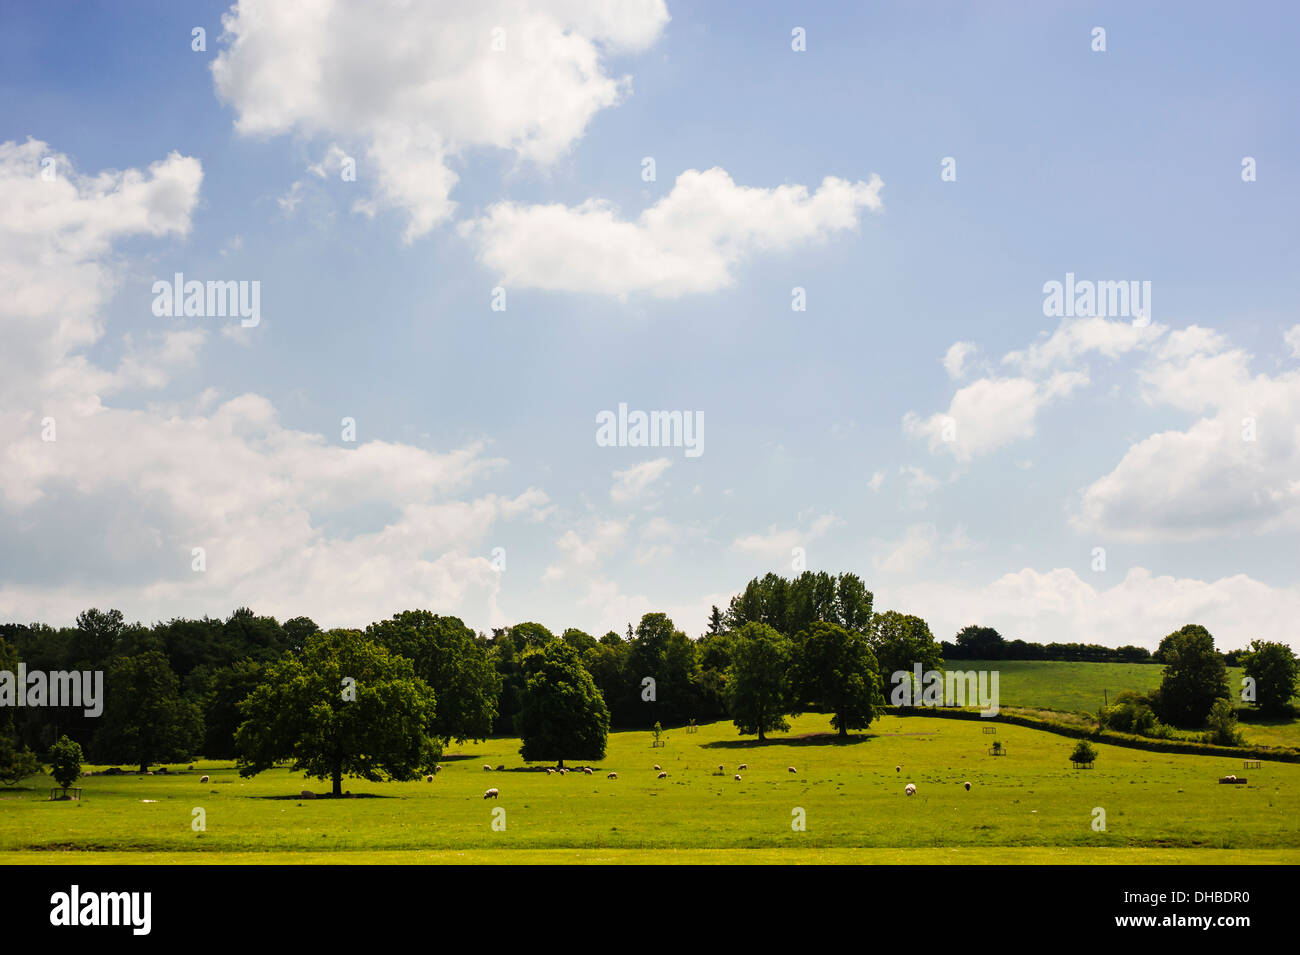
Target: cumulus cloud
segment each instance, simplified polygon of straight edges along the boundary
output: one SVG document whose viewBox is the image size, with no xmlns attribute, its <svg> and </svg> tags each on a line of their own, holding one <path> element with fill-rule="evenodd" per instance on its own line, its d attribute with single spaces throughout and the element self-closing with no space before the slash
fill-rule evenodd
<svg viewBox="0 0 1300 955">
<path fill-rule="evenodd" d="M 454 213 L 455 163 L 471 148 L 495 148 L 532 163 L 549 164 L 565 155 L 599 111 L 616 104 L 630 93 L 631 78 L 609 72 L 611 58 L 644 50 L 658 39 L 669 19 L 664 0 L 569 0 L 541 5 L 518 0 L 439 1 L 428 3 L 287 3 L 276 0 L 243 0 L 222 18 L 227 46 L 211 65 L 217 94 L 235 109 L 237 131 L 250 136 L 300 134 L 359 150 L 358 182 L 369 181 L 373 192 L 355 207 L 367 213 L 390 207 L 406 215 L 406 241 L 422 236 Z"/>
<path fill-rule="evenodd" d="M 969 342 L 959 341 L 950 346 L 945 354 L 942 363 L 949 377 L 955 380 L 964 376 L 969 368 L 968 363 L 973 356 L 978 353 L 978 346 Z"/>
<path fill-rule="evenodd" d="M 1198 416 L 1187 428 L 1153 433 L 1130 447 L 1113 469 L 1085 489 L 1074 522 L 1078 527 L 1124 538 L 1187 540 L 1300 528 L 1300 369 L 1273 376 L 1251 373 L 1251 356 L 1241 349 L 1231 349 L 1222 335 L 1194 326 L 1176 334 L 1138 371 L 1144 399 L 1152 405 L 1169 407 Z"/>
<path fill-rule="evenodd" d="M 638 499 L 649 488 L 660 479 L 671 465 L 671 460 L 665 457 L 643 462 L 625 470 L 613 472 L 614 482 L 610 492 L 611 499 L 617 503 L 626 503 Z"/>
<path fill-rule="evenodd" d="M 769 559 L 789 558 L 794 547 L 805 547 L 810 541 L 820 538 L 840 521 L 834 514 L 822 514 L 813 519 L 806 530 L 793 529 L 781 530 L 774 525 L 764 533 L 755 533 L 738 537 L 732 543 L 732 548 L 740 552 L 754 555 Z"/>
<path fill-rule="evenodd" d="M 1052 400 L 1066 396 L 1076 389 L 1088 383 L 1088 373 L 1079 371 L 1061 371 L 1042 382 L 1024 378 L 983 378 L 956 391 L 947 411 L 923 418 L 910 411 L 903 418 L 904 433 L 926 440 L 931 450 L 946 450 L 962 463 L 1034 434 L 1038 413 Z"/>
<path fill-rule="evenodd" d="M 1160 639 L 1189 622 L 1207 626 L 1221 649 L 1241 647 L 1256 638 L 1281 640 L 1300 650 L 1293 623 L 1300 614 L 1300 589 L 1273 587 L 1241 574 L 1210 581 L 1155 575 L 1145 568 L 1135 567 L 1120 582 L 1108 587 L 1089 583 L 1072 570 L 1059 568 L 1042 573 L 1029 568 L 1003 576 L 986 585 L 932 582 L 877 587 L 877 603 L 924 615 L 939 639 L 946 639 L 968 623 L 993 626 L 1009 639 L 1019 638 L 1036 642 L 1085 642 L 1113 646 L 1132 644 L 1154 650 Z"/>
<path fill-rule="evenodd" d="M 556 204 L 533 205 L 508 202 L 493 204 L 482 217 L 461 224 L 459 231 L 475 245 L 481 263 L 497 272 L 504 285 L 620 296 L 643 292 L 663 299 L 718 290 L 734 283 L 736 267 L 758 253 L 783 250 L 857 227 L 862 209 L 880 210 L 883 184 L 877 175 L 865 183 L 827 177 L 813 193 L 801 185 L 784 185 L 769 189 L 738 186 L 726 171 L 716 167 L 704 171 L 688 170 L 679 175 L 671 192 L 633 220 L 623 218 L 609 202 L 593 199 L 572 207 Z"/>
<path fill-rule="evenodd" d="M 322 625 L 359 625 L 405 606 L 435 605 L 490 621 L 496 614 L 497 573 L 484 553 L 484 536 L 497 522 L 545 513 L 548 498 L 537 488 L 512 495 L 468 491 L 505 465 L 478 444 L 443 453 L 373 439 L 349 449 L 281 424 L 273 404 L 255 393 L 223 398 L 215 387 L 165 405 L 127 408 L 105 402 L 118 390 L 157 388 L 177 368 L 194 363 L 208 333 L 183 326 L 127 343 L 117 369 L 100 368 L 85 352 L 107 334 L 100 311 L 113 292 L 114 242 L 129 237 L 186 236 L 203 174 L 198 161 L 174 154 L 142 170 L 79 175 L 70 161 L 38 142 L 0 144 L 0 318 L 7 345 L 0 353 L 0 501 L 0 618 L 68 621 L 86 605 L 115 606 L 142 620 L 227 611 L 243 603 L 280 616 L 311 612 Z M 41 179 L 41 159 L 55 156 L 56 179 Z"/>
</svg>

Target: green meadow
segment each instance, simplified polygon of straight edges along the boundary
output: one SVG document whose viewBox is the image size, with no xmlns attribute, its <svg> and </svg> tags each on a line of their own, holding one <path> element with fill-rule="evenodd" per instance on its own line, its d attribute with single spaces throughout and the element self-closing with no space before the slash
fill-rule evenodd
<svg viewBox="0 0 1300 955">
<path fill-rule="evenodd" d="M 201 762 L 163 774 L 85 777 L 83 801 L 50 803 L 48 778 L 28 779 L 24 787 L 0 790 L 0 860 L 6 863 L 107 862 L 493 862 L 656 863 L 765 862 L 1071 863 L 1300 862 L 1300 765 L 1265 761 L 1261 769 L 1243 770 L 1241 760 L 1155 752 L 1103 745 L 1093 770 L 1071 767 L 1073 739 L 1004 723 L 990 736 L 983 722 L 889 715 L 844 742 L 830 734 L 827 717 L 808 713 L 766 743 L 739 737 L 730 722 L 667 731 L 665 745 L 655 749 L 647 732 L 611 732 L 607 756 L 592 773 L 553 774 L 521 762 L 518 739 L 499 738 L 449 749 L 433 782 L 381 783 L 347 780 L 352 799 L 301 798 L 301 789 L 325 794 L 327 785 L 280 769 L 242 780 L 230 763 Z M 1250 778 L 1246 786 L 1221 785 L 1216 780 L 1230 772 Z M 988 754 L 994 738 L 1004 743 L 1005 757 Z M 205 829 L 194 831 L 195 808 L 203 811 Z M 488 786 L 500 790 L 496 801 L 482 798 Z M 1105 830 L 1093 828 L 1103 809 Z M 656 762 L 670 775 L 657 780 Z"/>
</svg>

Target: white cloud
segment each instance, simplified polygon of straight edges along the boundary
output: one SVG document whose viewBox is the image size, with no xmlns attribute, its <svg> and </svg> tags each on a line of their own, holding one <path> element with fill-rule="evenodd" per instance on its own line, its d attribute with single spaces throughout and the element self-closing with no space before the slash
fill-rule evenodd
<svg viewBox="0 0 1300 955">
<path fill-rule="evenodd" d="M 671 460 L 665 457 L 640 463 L 626 470 L 613 472 L 614 482 L 610 492 L 611 499 L 617 503 L 626 503 L 637 499 L 664 474 L 671 465 Z"/>
<path fill-rule="evenodd" d="M 390 206 L 406 213 L 406 241 L 422 236 L 452 215 L 455 205 L 450 196 L 459 178 L 452 167 L 466 151 L 482 146 L 508 151 L 519 159 L 544 164 L 556 162 L 580 138 L 594 115 L 630 94 L 630 79 L 607 72 L 609 58 L 646 49 L 658 39 L 669 19 L 663 0 L 568 0 L 540 5 L 517 0 L 478 0 L 470 4 L 446 0 L 430 3 L 287 3 L 276 0 L 243 0 L 222 18 L 228 45 L 211 64 L 217 94 L 235 109 L 238 132 L 251 136 L 298 134 L 359 147 L 358 181 L 372 183 L 372 195 L 355 206 L 368 214 Z"/>
<path fill-rule="evenodd" d="M 0 493 L 0 618 L 66 622 L 87 605 L 116 606 L 135 619 L 165 619 L 174 615 L 223 614 L 242 603 L 281 616 L 310 612 L 322 625 L 360 625 L 404 607 L 435 605 L 481 619 L 494 617 L 499 576 L 486 556 L 485 533 L 497 522 L 544 512 L 547 496 L 533 488 L 513 497 L 463 491 L 504 466 L 476 444 L 444 454 L 378 440 L 343 449 L 314 434 L 285 428 L 268 400 L 252 393 L 221 400 L 219 389 L 207 388 L 196 397 L 138 409 L 114 407 L 103 399 L 125 388 L 153 388 L 195 361 L 208 332 L 180 326 L 137 342 L 129 339 L 116 371 L 104 370 L 84 354 L 106 334 L 99 312 L 114 290 L 113 241 L 132 236 L 185 236 L 203 173 L 198 161 L 174 154 L 147 169 L 84 176 L 42 143 L 0 144 L 0 319 L 7 343 L 0 353 Z M 40 180 L 40 159 L 55 154 L 59 179 Z M 192 570 L 194 547 L 206 552 L 206 570 Z M 57 439 L 42 441 L 45 419 L 53 419 Z"/>
<path fill-rule="evenodd" d="M 1039 572 L 1029 568 L 1003 576 L 985 586 L 932 582 L 877 587 L 877 604 L 925 616 L 937 638 L 950 640 L 957 630 L 970 623 L 996 627 L 1008 640 L 1018 638 L 1036 642 L 1083 642 L 1114 646 L 1130 644 L 1154 649 L 1162 637 L 1188 623 L 1199 623 L 1210 629 L 1220 650 L 1241 647 L 1254 639 L 1278 640 L 1300 649 L 1293 622 L 1300 617 L 1300 588 L 1275 588 L 1240 574 L 1212 581 L 1156 575 L 1138 566 L 1111 587 L 1095 586 L 1068 568 Z"/>
<path fill-rule="evenodd" d="M 1023 350 L 1010 352 L 1002 359 L 1004 363 L 1016 366 L 1025 374 L 1038 375 L 1058 366 L 1075 364 L 1089 354 L 1096 353 L 1110 359 L 1150 345 L 1162 336 L 1168 327 L 1154 323 L 1143 326 L 1134 325 L 1131 321 L 1112 320 L 1099 317 L 1077 319 L 1063 319 L 1051 335 Z"/>
<path fill-rule="evenodd" d="M 968 369 L 968 362 L 978 351 L 978 347 L 973 343 L 961 341 L 951 345 L 945 354 L 942 362 L 949 377 L 955 380 L 962 378 Z"/>
<path fill-rule="evenodd" d="M 888 545 L 888 549 L 885 554 L 874 561 L 877 572 L 885 574 L 911 574 L 921 569 L 923 564 L 934 552 L 938 537 L 937 529 L 933 523 L 922 523 L 908 526 L 901 539 Z"/>
<path fill-rule="evenodd" d="M 878 492 L 884 481 L 886 474 L 882 471 L 875 471 L 868 483 L 868 488 L 874 492 Z"/>
<path fill-rule="evenodd" d="M 804 185 L 785 185 L 770 189 L 737 186 L 724 170 L 716 167 L 705 171 L 689 170 L 679 175 L 671 192 L 633 221 L 621 218 L 609 203 L 593 199 L 574 207 L 503 202 L 491 206 L 483 217 L 461 224 L 460 231 L 477 247 L 479 259 L 507 286 L 585 292 L 617 296 L 644 292 L 662 298 L 714 291 L 733 284 L 737 267 L 750 256 L 815 241 L 858 226 L 860 209 L 880 210 L 882 181 L 874 175 L 870 182 L 852 182 L 828 176 L 812 194 Z"/>
<path fill-rule="evenodd" d="M 1065 396 L 1089 382 L 1086 372 L 1064 371 L 1053 375 L 1045 381 L 1037 382 L 1027 378 L 983 378 L 956 391 L 946 413 L 937 413 L 925 419 L 909 411 L 903 418 L 904 432 L 912 436 L 926 439 L 931 450 L 946 450 L 962 463 L 1034 434 L 1037 415 L 1049 401 Z"/>
<path fill-rule="evenodd" d="M 806 530 L 779 530 L 774 526 L 770 527 L 766 533 L 754 533 L 736 538 L 730 546 L 737 551 L 770 559 L 789 558 L 794 547 L 806 547 L 808 543 L 821 537 L 840 521 L 832 514 L 824 514 L 813 519 Z"/>
<path fill-rule="evenodd" d="M 1283 332 L 1284 340 L 1290 350 L 1292 357 L 1300 358 L 1300 323 Z"/>
</svg>

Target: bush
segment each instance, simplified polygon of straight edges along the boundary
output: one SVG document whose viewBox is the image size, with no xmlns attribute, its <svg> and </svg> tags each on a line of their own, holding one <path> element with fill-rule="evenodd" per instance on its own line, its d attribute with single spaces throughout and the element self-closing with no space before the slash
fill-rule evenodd
<svg viewBox="0 0 1300 955">
<path fill-rule="evenodd" d="M 80 777 L 83 753 L 79 744 L 64 735 L 50 747 L 51 774 L 63 789 L 67 789 Z"/>
<path fill-rule="evenodd" d="M 1070 757 L 1071 761 L 1075 763 L 1090 763 L 1094 762 L 1097 756 L 1097 751 L 1088 740 L 1080 740 L 1076 745 Z"/>
<path fill-rule="evenodd" d="M 1229 746 L 1240 746 L 1243 741 L 1243 735 L 1238 728 L 1235 709 L 1231 701 L 1221 697 L 1214 702 L 1207 720 L 1207 730 L 1203 737 L 1204 742 L 1216 745 Z"/>
</svg>

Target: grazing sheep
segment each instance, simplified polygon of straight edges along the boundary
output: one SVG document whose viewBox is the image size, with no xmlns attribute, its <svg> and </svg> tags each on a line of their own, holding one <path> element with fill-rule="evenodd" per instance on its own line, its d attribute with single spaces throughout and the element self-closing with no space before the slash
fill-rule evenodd
<svg viewBox="0 0 1300 955">
<path fill-rule="evenodd" d="M 606 775 L 608 779 L 617 779 L 617 772 L 610 772 Z M 590 770 L 587 771 L 590 772 Z"/>
<path fill-rule="evenodd" d="M 432 783 L 435 777 L 431 774 L 425 776 L 426 783 Z"/>
<path fill-rule="evenodd" d="M 489 798 L 495 799 L 499 797 L 499 790 L 496 788 L 488 788 L 485 792 L 483 797 L 485 800 Z"/>
<path fill-rule="evenodd" d="M 584 767 L 584 773 L 588 775 L 592 775 L 594 773 L 593 772 L 592 768 L 588 767 Z"/>
<path fill-rule="evenodd" d="M 910 796 L 915 794 L 916 790 L 916 786 L 912 783 L 908 783 L 905 787 L 905 791 L 906 795 Z"/>
<path fill-rule="evenodd" d="M 208 775 L 201 776 L 200 783 L 203 784 L 207 784 L 210 780 Z"/>
<path fill-rule="evenodd" d="M 487 764 L 484 764 L 483 769 L 486 773 L 491 771 L 491 766 Z"/>
<path fill-rule="evenodd" d="M 305 790 L 300 792 L 300 797 L 304 799 L 316 799 L 316 794 L 312 791 Z"/>
<path fill-rule="evenodd" d="M 558 768 L 558 772 L 561 776 L 568 774 L 569 770 L 565 768 L 560 768 L 559 770 Z"/>
<path fill-rule="evenodd" d="M 971 789 L 971 784 L 969 781 L 965 781 L 967 782 L 964 782 L 964 787 L 967 792 Z"/>
<path fill-rule="evenodd" d="M 741 781 L 742 777 L 738 774 L 737 774 L 735 775 L 734 776 L 734 780 L 737 781 Z"/>
<path fill-rule="evenodd" d="M 896 766 L 896 771 L 897 773 L 901 773 L 901 764 L 900 766 Z"/>
<path fill-rule="evenodd" d="M 747 770 L 747 764 L 741 764 L 738 768 L 738 770 Z"/>
<path fill-rule="evenodd" d="M 661 766 L 659 764 L 655 764 L 654 769 L 655 771 L 659 771 L 661 770 Z"/>
<path fill-rule="evenodd" d="M 443 767 L 440 765 L 436 765 L 433 771 L 435 775 L 440 772 L 441 772 Z"/>
<path fill-rule="evenodd" d="M 796 773 L 797 771 L 795 767 L 793 766 L 789 766 L 788 768 L 788 772 L 792 773 Z"/>
<path fill-rule="evenodd" d="M 658 773 L 657 779 L 663 779 L 668 776 L 667 772 L 663 771 Z"/>
<path fill-rule="evenodd" d="M 555 773 L 555 769 L 547 768 L 546 771 L 547 775 L 552 775 Z"/>
<path fill-rule="evenodd" d="M 720 764 L 717 768 L 719 773 L 725 772 L 724 766 Z"/>
</svg>

